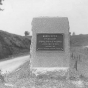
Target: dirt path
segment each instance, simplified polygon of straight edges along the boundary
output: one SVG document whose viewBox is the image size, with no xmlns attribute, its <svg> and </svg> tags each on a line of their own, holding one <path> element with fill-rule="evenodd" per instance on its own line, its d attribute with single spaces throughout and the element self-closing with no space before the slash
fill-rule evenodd
<svg viewBox="0 0 88 88">
<path fill-rule="evenodd" d="M 2 73 L 9 72 L 13 71 L 14 70 L 22 64 L 26 62 L 24 61 L 30 60 L 30 56 L 28 55 L 26 56 L 22 56 L 18 57 L 8 60 L 0 62 L 0 68 L 2 71 Z"/>
</svg>

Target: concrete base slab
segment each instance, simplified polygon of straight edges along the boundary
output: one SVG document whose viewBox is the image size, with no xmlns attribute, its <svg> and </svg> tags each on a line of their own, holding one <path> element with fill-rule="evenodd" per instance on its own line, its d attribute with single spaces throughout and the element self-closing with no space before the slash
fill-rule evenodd
<svg viewBox="0 0 88 88">
<path fill-rule="evenodd" d="M 32 72 L 33 73 L 37 75 L 42 74 L 44 74 L 48 72 L 61 72 L 64 73 L 62 72 L 67 73 L 69 71 L 69 67 L 62 67 L 54 68 L 56 67 L 50 68 L 38 67 L 40 68 L 31 68 Z"/>
</svg>

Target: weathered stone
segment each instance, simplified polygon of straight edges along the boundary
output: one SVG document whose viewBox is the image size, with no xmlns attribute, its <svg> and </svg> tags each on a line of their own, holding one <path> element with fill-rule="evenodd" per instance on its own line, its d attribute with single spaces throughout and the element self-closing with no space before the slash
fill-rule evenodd
<svg viewBox="0 0 88 88">
<path fill-rule="evenodd" d="M 41 17 L 39 18 L 34 18 L 32 22 L 32 43 L 31 48 L 32 46 L 31 55 L 31 60 L 32 68 L 39 68 L 43 67 L 46 68 L 59 67 L 57 68 L 62 67 L 68 67 L 69 69 L 70 56 L 70 52 L 69 37 L 69 25 L 68 18 L 64 17 Z"/>
</svg>

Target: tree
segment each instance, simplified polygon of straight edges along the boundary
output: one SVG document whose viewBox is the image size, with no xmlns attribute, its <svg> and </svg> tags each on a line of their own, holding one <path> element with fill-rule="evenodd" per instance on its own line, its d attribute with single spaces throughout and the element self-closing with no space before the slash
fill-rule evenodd
<svg viewBox="0 0 88 88">
<path fill-rule="evenodd" d="M 75 33 L 74 31 L 72 35 L 73 35 L 74 37 Z"/>
<path fill-rule="evenodd" d="M 29 36 L 27 35 L 31 34 L 27 31 L 25 31 L 25 36 Z"/>
<path fill-rule="evenodd" d="M 69 32 L 69 35 L 71 35 L 71 32 Z"/>
<path fill-rule="evenodd" d="M 2 5 L 4 4 L 1 2 L 5 0 L 0 0 L 0 6 Z M 1 6 L 0 9 L 0 11 L 3 11 L 3 9 L 1 9 Z"/>
<path fill-rule="evenodd" d="M 0 5 L 2 5 L 2 0 L 0 0 Z"/>
</svg>

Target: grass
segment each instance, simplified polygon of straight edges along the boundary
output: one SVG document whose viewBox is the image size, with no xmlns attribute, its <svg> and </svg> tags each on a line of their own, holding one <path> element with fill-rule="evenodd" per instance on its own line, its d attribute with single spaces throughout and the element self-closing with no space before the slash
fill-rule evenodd
<svg viewBox="0 0 88 88">
<path fill-rule="evenodd" d="M 30 71 L 30 69 L 29 62 L 27 62 L 25 63 L 18 68 L 20 70 L 17 70 L 7 75 L 5 75 L 6 84 L 7 83 L 9 83 L 14 85 L 14 88 L 23 88 L 21 87 L 28 88 L 80 88 L 80 87 L 81 86 L 77 86 L 76 80 L 72 79 L 74 80 L 67 79 L 67 73 L 62 76 L 61 72 L 56 71 L 50 72 L 52 71 L 47 71 L 47 72 L 43 74 L 44 73 L 37 75 L 37 76 Z M 4 86 L 6 85 L 2 85 L 5 87 L 2 88 L 8 88 Z M 81 88 L 85 88 L 84 86 L 82 87 Z M 87 84 L 86 87 L 88 87 Z"/>
<path fill-rule="evenodd" d="M 55 71 L 51 71 L 53 72 L 49 71 L 45 72 L 47 73 L 42 73 L 36 76 L 33 72 L 32 74 L 32 70 L 30 70 L 30 62 L 28 61 L 26 62 L 14 71 L 12 73 L 6 74 L 4 76 L 6 83 L 9 83 L 15 86 L 10 88 L 22 88 L 22 87 L 27 88 L 79 88 L 81 87 L 79 86 L 84 86 L 80 88 L 86 88 L 88 87 L 88 80 L 83 76 L 79 74 L 79 72 L 74 71 L 70 72 L 70 76 L 69 80 L 68 77 L 67 79 L 68 73 L 66 73 L 59 71 L 61 72 Z M 1 86 L 3 86 L 2 88 L 7 88 L 4 84 L 0 83 L 0 87 L 1 88 Z M 82 84 L 81 82 L 82 79 Z M 9 88 L 11 87 L 7 87 Z"/>
</svg>

